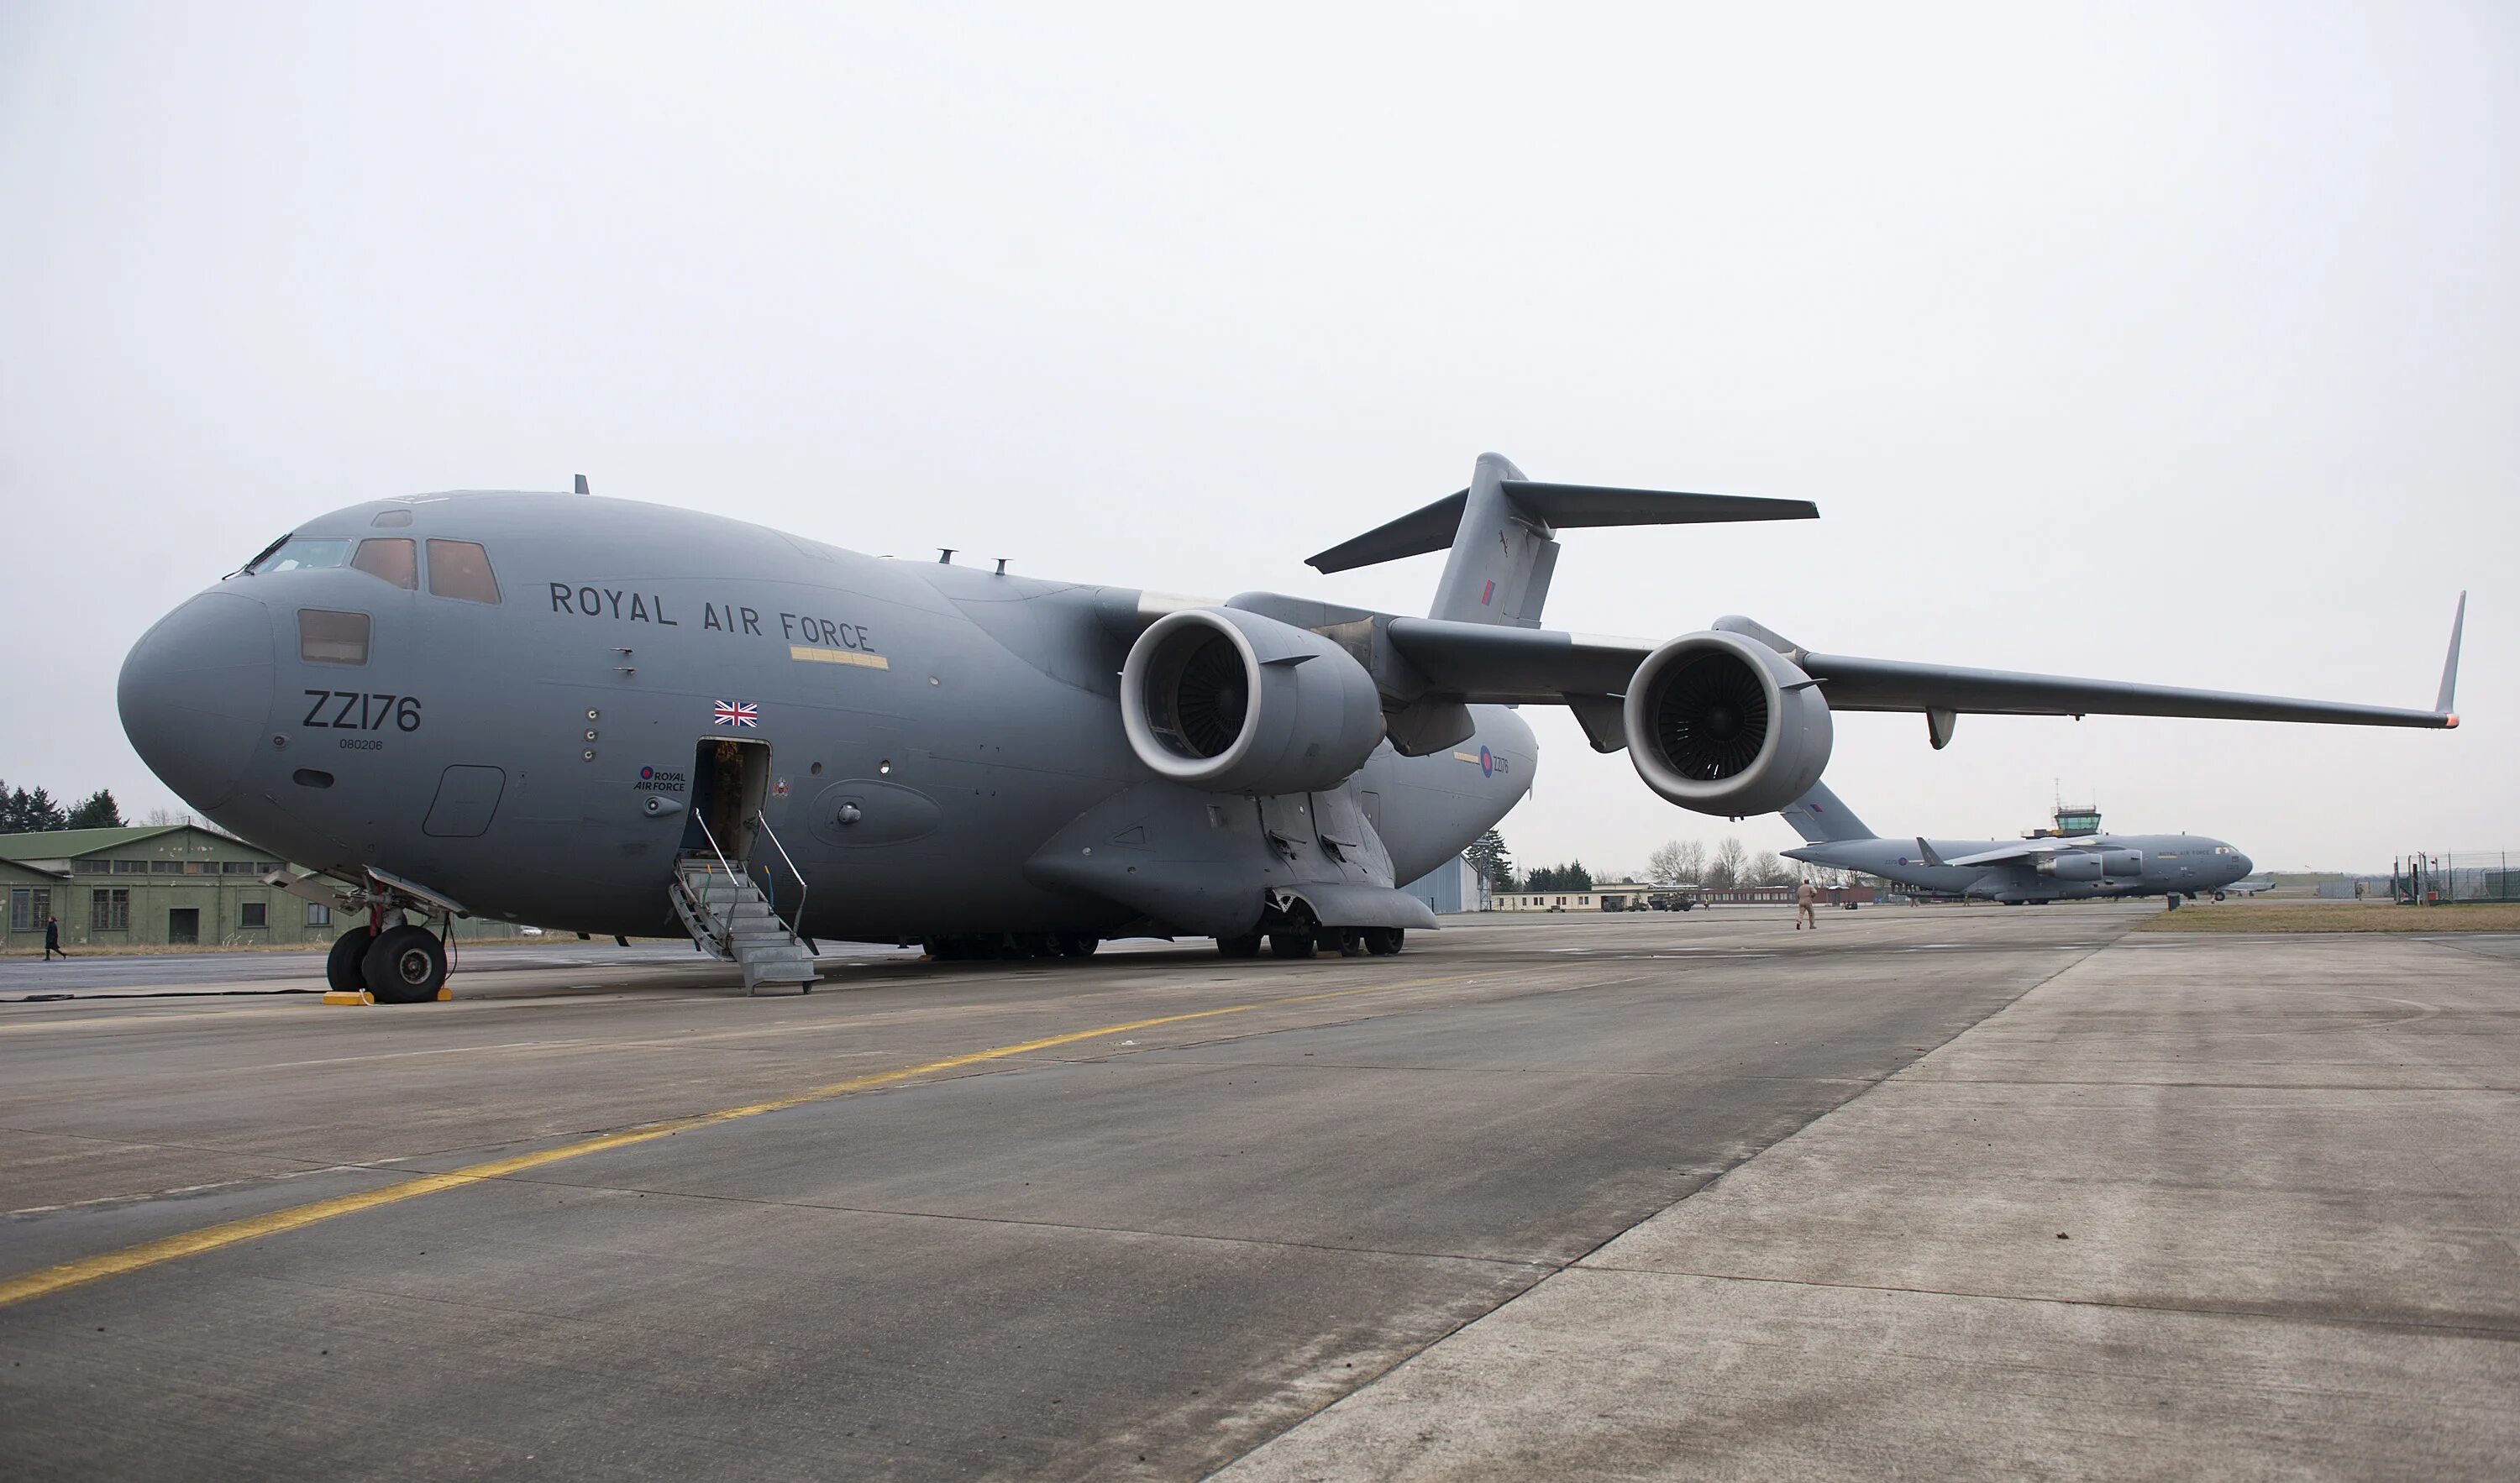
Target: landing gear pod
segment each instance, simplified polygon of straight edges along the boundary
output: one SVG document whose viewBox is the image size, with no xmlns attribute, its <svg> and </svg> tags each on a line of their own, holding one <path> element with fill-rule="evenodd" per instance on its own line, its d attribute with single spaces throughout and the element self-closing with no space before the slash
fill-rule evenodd
<svg viewBox="0 0 2520 1483">
<path fill-rule="evenodd" d="M 1228 607 L 1175 611 L 1151 624 L 1131 648 L 1122 671 L 1120 699 L 1125 734 L 1138 760 L 1162 777 L 1208 791 L 1279 794 L 1331 789 L 1358 770 L 1385 736 L 1380 699 L 1371 674 L 1342 649 L 1319 635 L 1264 616 Z"/>
<path fill-rule="evenodd" d="M 1644 784 L 1671 802 L 1706 814 L 1739 817 L 1781 810 L 1817 784 L 1830 755 L 1833 734 L 1829 710 L 1810 676 L 1777 651 L 1736 633 L 1711 630 L 1671 640 L 1648 655 L 1635 672 L 1623 703 L 1623 718 L 1631 759 Z"/>
</svg>

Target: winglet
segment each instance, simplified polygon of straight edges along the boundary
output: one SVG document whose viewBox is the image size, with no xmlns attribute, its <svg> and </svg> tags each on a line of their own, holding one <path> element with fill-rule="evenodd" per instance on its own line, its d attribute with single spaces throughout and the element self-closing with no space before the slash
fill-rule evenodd
<svg viewBox="0 0 2520 1483">
<path fill-rule="evenodd" d="M 1918 835 L 1915 839 L 1921 861 L 1928 866 L 1941 866 L 1947 863 L 1937 855 L 1927 839 Z"/>
<path fill-rule="evenodd" d="M 2435 711 L 2447 717 L 2447 725 L 2453 728 L 2458 724 L 2452 709 L 2467 593 L 2463 591 L 2458 600 Z"/>
</svg>

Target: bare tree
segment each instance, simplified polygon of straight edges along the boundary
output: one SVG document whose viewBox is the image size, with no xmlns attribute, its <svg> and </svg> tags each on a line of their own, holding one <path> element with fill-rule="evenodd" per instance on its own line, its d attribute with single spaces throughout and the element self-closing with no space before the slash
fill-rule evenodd
<svg viewBox="0 0 2520 1483">
<path fill-rule="evenodd" d="M 1790 883 L 1794 877 L 1792 871 L 1780 857 L 1772 851 L 1762 851 L 1751 858 L 1746 868 L 1748 879 L 1754 884 L 1771 885 Z"/>
<path fill-rule="evenodd" d="M 1683 841 L 1673 840 L 1654 850 L 1648 860 L 1646 877 L 1652 884 L 1668 886 L 1697 883 L 1706 867 L 1706 853 L 1703 844 L 1694 840 Z"/>
<path fill-rule="evenodd" d="M 1704 875 L 1704 884 L 1719 888 L 1729 888 L 1740 882 L 1747 855 L 1745 848 L 1737 836 L 1728 836 L 1715 850 Z"/>
</svg>

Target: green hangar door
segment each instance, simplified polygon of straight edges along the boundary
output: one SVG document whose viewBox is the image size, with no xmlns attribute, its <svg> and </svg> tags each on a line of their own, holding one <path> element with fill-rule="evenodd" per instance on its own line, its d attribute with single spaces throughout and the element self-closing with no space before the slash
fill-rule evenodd
<svg viewBox="0 0 2520 1483">
<path fill-rule="evenodd" d="M 504 788 L 504 771 L 494 767 L 460 765 L 445 768 L 439 788 L 424 823 L 424 833 L 436 837 L 474 837 L 485 833 Z"/>
</svg>

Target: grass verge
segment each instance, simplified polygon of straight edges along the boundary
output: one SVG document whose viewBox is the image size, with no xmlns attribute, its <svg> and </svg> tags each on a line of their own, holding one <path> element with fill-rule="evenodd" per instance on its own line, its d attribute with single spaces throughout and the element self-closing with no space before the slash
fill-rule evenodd
<svg viewBox="0 0 2520 1483">
<path fill-rule="evenodd" d="M 2291 903 L 2230 902 L 2219 904 L 2193 904 L 2143 919 L 2133 930 L 2144 932 L 2228 933 L 2435 933 L 2484 931 L 2520 931 L 2520 903 L 2475 903 L 2417 908 L 2382 902 Z"/>
</svg>

